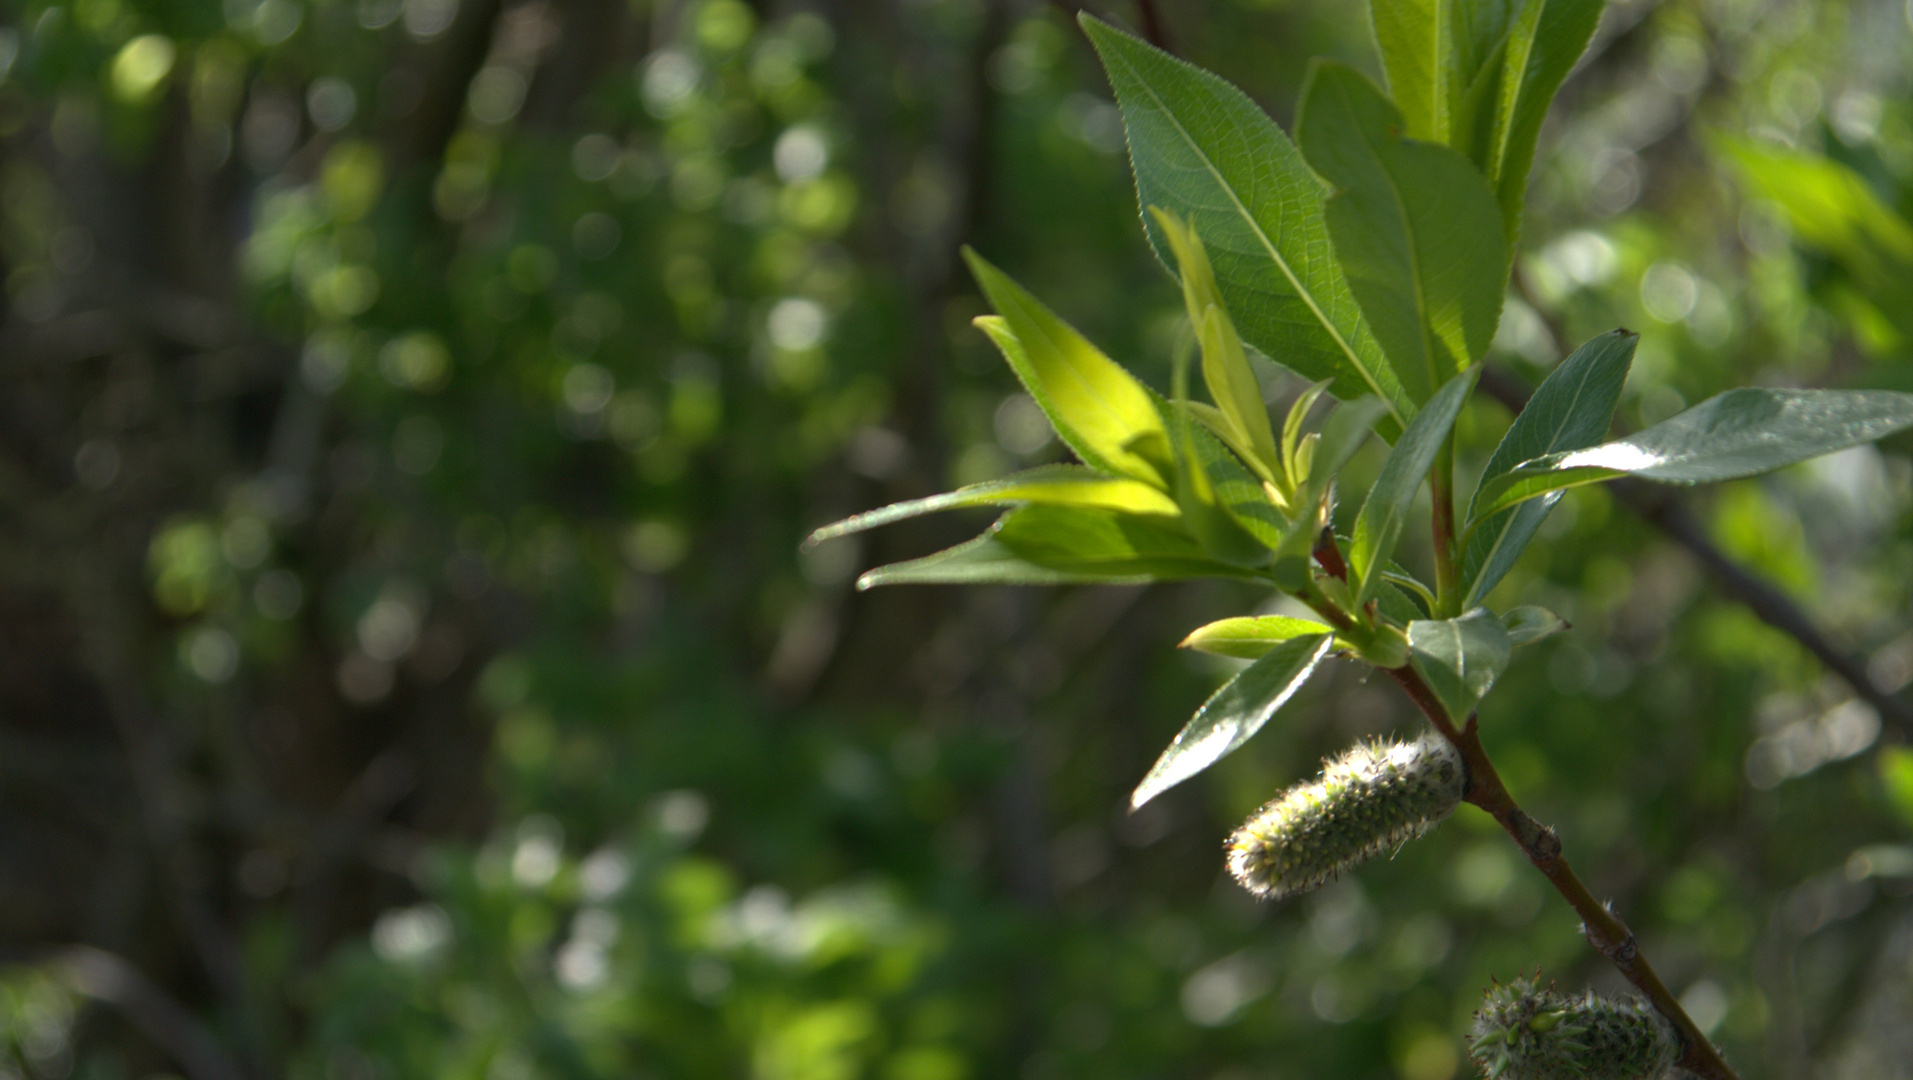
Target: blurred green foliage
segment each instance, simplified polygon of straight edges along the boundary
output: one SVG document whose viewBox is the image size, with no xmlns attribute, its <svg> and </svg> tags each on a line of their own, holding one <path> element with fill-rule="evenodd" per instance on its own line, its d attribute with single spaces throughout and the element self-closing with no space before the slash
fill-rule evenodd
<svg viewBox="0 0 1913 1080">
<path fill-rule="evenodd" d="M 395 1077 L 752 1076 L 772 1080 L 1333 1076 L 1444 1080 L 1465 1074 L 1459 1032 L 1484 983 L 1541 966 L 1571 988 L 1614 980 L 1490 820 L 1468 808 L 1432 836 L 1299 902 L 1258 907 L 1220 873 L 1225 830 L 1336 745 L 1411 722 L 1407 704 L 1341 666 L 1302 694 L 1300 717 L 1132 817 L 1121 807 L 1159 747 L 1230 666 L 1171 648 L 1190 628 L 1260 601 L 1239 587 L 850 592 L 857 570 L 947 546 L 972 523 L 928 521 L 799 553 L 798 539 L 826 520 L 1064 456 L 969 319 L 985 310 L 955 260 L 967 240 L 1160 389 L 1182 333 L 1179 296 L 1139 236 L 1117 113 L 1066 12 L 993 0 L 808 5 L 594 0 L 15 0 L 0 13 L 0 267 L 6 282 L 0 445 L 0 776 L 0 1075 Z M 1560 829 L 1578 868 L 1628 916 L 1685 1005 L 1751 1078 L 1913 1076 L 1913 765 L 1905 741 L 1795 643 L 1710 588 L 1693 558 L 1597 490 L 1572 491 L 1502 589 L 1559 611 L 1574 628 L 1518 657 L 1481 721 L 1514 794 Z M 1913 123 L 1908 14 L 1900 2 L 1677 0 L 1615 4 L 1545 132 L 1495 362 L 1532 383 L 1573 344 L 1621 324 L 1644 335 L 1621 410 L 1630 429 L 1738 383 L 1907 387 Z M 1719 546 L 1790 593 L 1893 690 L 1913 682 L 1913 473 L 1900 443 L 1857 450 L 1691 500 Z M 1343 4 L 1248 0 L 1161 8 L 1177 49 L 1248 88 L 1285 126 L 1308 54 L 1377 67 L 1361 13 Z M 113 990 L 70 961 L 75 942 L 124 955 L 148 982 Z M 1480 469 L 1509 418 L 1488 405 L 1462 415 L 1463 462 Z M 1302 385 L 1268 369 L 1264 394 L 1284 404 Z"/>
</svg>

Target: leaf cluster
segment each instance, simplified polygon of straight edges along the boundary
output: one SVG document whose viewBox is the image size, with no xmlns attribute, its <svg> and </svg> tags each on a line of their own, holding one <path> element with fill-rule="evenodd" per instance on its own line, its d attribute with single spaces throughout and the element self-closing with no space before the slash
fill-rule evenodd
<svg viewBox="0 0 1913 1080">
<path fill-rule="evenodd" d="M 1482 606 L 1567 488 L 1627 476 L 1683 485 L 1752 476 L 1913 426 L 1913 395 L 1889 391 L 1732 389 L 1635 435 L 1605 442 L 1638 339 L 1626 329 L 1595 336 L 1557 366 L 1503 436 L 1457 524 L 1452 438 L 1498 324 L 1534 143 L 1549 100 L 1589 40 L 1602 5 L 1588 0 L 1538 0 L 1510 5 L 1377 0 L 1372 14 L 1390 90 L 1340 62 L 1316 60 L 1304 85 L 1293 141 L 1240 91 L 1223 80 L 1086 15 L 1080 21 L 1103 61 L 1123 116 L 1147 235 L 1178 276 L 1209 402 L 1191 399 L 1181 357 L 1167 398 L 1150 389 L 977 253 L 965 254 L 996 314 L 977 319 L 1080 464 L 1049 466 L 867 513 L 816 531 L 813 543 L 931 511 L 984 504 L 1013 507 L 982 535 L 948 551 L 868 572 L 858 583 L 1132 583 L 1221 576 L 1264 583 L 1314 609 L 1324 621 L 1268 616 L 1227 619 L 1195 630 L 1184 645 L 1255 661 L 1206 701 L 1134 792 L 1137 806 L 1237 749 L 1280 709 L 1334 648 L 1382 668 L 1412 665 L 1456 725 L 1466 723 L 1518 646 L 1566 626 L 1531 605 L 1497 615 Z M 1371 434 L 1393 443 L 1343 540 L 1334 532 L 1337 480 Z M 1393 560 L 1424 485 L 1432 495 L 1436 580 L 1423 582 Z M 1277 433 L 1251 355 L 1317 381 L 1293 400 Z"/>
<path fill-rule="evenodd" d="M 1389 91 L 1342 63 L 1316 60 L 1303 89 L 1293 141 L 1236 87 L 1087 15 L 1081 21 L 1105 66 L 1124 119 L 1146 234 L 1178 276 L 1209 402 L 1191 399 L 1181 359 L 1169 398 L 1156 394 L 976 252 L 965 253 L 996 314 L 977 319 L 1080 464 L 1049 466 L 854 517 L 813 533 L 812 543 L 926 512 L 981 504 L 1013 507 L 977 539 L 931 556 L 870 571 L 858 583 L 1132 583 L 1216 576 L 1262 582 L 1314 608 L 1323 622 L 1275 616 L 1227 619 L 1194 631 L 1184 645 L 1255 661 L 1204 703 L 1134 792 L 1136 806 L 1232 752 L 1277 712 L 1334 648 L 1381 667 L 1413 666 L 1457 725 L 1465 723 L 1508 662 L 1512 648 L 1563 628 L 1563 621 L 1530 605 L 1497 615 L 1482 606 L 1567 488 L 1628 475 L 1669 483 L 1711 482 L 1761 473 L 1913 426 L 1913 395 L 1887 391 L 1731 390 L 1632 436 L 1605 442 L 1638 339 L 1625 329 L 1594 337 L 1555 368 L 1497 446 L 1457 525 L 1452 438 L 1498 324 L 1530 163 L 1546 106 L 1594 31 L 1599 0 L 1537 0 L 1513 5 L 1377 0 L 1372 9 Z M 1343 541 L 1333 530 L 1338 478 L 1371 433 L 1393 442 Z M 1393 560 L 1424 485 L 1434 498 L 1435 581 L 1423 582 Z M 1315 382 L 1292 402 L 1277 434 L 1250 356 L 1260 356 Z"/>
</svg>

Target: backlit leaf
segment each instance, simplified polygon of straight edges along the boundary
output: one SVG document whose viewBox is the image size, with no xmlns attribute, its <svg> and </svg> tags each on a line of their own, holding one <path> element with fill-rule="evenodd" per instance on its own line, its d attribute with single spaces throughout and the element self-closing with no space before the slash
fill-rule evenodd
<svg viewBox="0 0 1913 1080">
<path fill-rule="evenodd" d="M 1281 643 L 1303 636 L 1334 633 L 1332 628 L 1319 622 L 1285 616 L 1272 615 L 1225 618 L 1205 625 L 1192 632 L 1179 645 L 1214 654 L 1244 659 L 1259 658 Z"/>
<path fill-rule="evenodd" d="M 1062 439 L 1087 464 L 1113 474 L 1130 477 L 1169 491 L 1173 474 L 1168 438 L 1161 416 L 1144 386 L 1015 282 L 967 247 L 963 253 L 999 317 L 980 317 L 976 323 L 992 338 Z"/>
<path fill-rule="evenodd" d="M 1163 492 L 1140 481 L 1114 477 L 1085 466 L 1060 464 L 1034 468 L 995 480 L 969 485 L 951 492 L 895 504 L 860 514 L 814 531 L 804 543 L 810 545 L 925 514 L 950 509 L 1028 502 L 1101 508 L 1128 513 L 1175 517 L 1179 512 L 1176 503 Z"/>
<path fill-rule="evenodd" d="M 869 571 L 858 580 L 859 589 L 909 583 L 1050 585 L 1074 583 L 1133 583 L 1203 577 L 1254 577 L 1252 571 L 1213 559 L 1173 521 L 1082 507 L 1030 505 L 1008 513 L 980 537 L 930 556 Z"/>
<path fill-rule="evenodd" d="M 1527 462 L 1548 454 L 1595 445 L 1607 434 L 1639 337 L 1623 329 L 1592 338 L 1559 364 L 1544 381 L 1514 421 L 1489 460 L 1483 474 L 1483 485 Z M 1463 607 L 1478 605 L 1512 567 L 1560 495 L 1550 495 L 1480 521 L 1480 488 L 1470 513 L 1463 563 L 1463 579 L 1468 585 Z"/>
</svg>

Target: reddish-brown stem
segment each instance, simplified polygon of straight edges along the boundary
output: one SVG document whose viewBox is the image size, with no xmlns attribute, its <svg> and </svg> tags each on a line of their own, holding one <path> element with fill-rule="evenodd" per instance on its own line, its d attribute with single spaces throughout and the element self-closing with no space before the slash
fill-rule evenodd
<svg viewBox="0 0 1913 1080">
<path fill-rule="evenodd" d="M 1585 937 L 1679 1030 L 1685 1047 L 1678 1065 L 1707 1080 L 1739 1080 L 1655 972 L 1629 929 L 1614 912 L 1594 897 L 1565 860 L 1558 835 L 1523 811 L 1506 788 L 1480 740 L 1474 715 L 1458 730 L 1437 696 L 1411 665 L 1385 669 L 1434 726 L 1462 755 L 1469 779 L 1464 799 L 1491 814 L 1582 919 Z M 1313 555 L 1326 571 L 1342 579 L 1347 571 L 1331 530 L 1323 530 Z M 1325 602 L 1313 605 L 1326 616 L 1343 614 Z"/>
<path fill-rule="evenodd" d="M 1481 743 L 1474 716 L 1458 731 L 1432 690 L 1411 666 L 1384 669 L 1402 688 L 1432 723 L 1461 753 L 1469 776 L 1464 800 L 1490 812 L 1582 919 L 1585 937 L 1679 1030 L 1685 1048 L 1678 1065 L 1707 1080 L 1739 1080 L 1712 1044 L 1693 1022 L 1647 961 L 1630 929 L 1605 905 L 1596 899 L 1574 872 L 1563 855 L 1558 835 L 1522 810 L 1505 787 Z"/>
<path fill-rule="evenodd" d="M 1332 529 L 1324 528 L 1319 536 L 1312 555 L 1325 571 L 1341 581 L 1347 581 L 1348 569 L 1336 543 Z"/>
</svg>

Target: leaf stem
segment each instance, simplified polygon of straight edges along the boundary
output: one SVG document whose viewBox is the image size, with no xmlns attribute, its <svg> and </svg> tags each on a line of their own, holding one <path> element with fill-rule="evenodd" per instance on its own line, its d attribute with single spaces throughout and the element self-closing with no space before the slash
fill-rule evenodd
<svg viewBox="0 0 1913 1080">
<path fill-rule="evenodd" d="M 1454 440 L 1452 432 L 1443 442 L 1430 474 L 1432 505 L 1431 523 L 1436 575 L 1436 590 L 1439 607 L 1436 616 L 1451 617 L 1460 614 L 1455 609 L 1460 594 L 1457 555 L 1457 538 L 1455 516 L 1454 468 Z"/>
<path fill-rule="evenodd" d="M 1457 730 L 1430 687 L 1411 666 L 1385 669 L 1434 725 L 1460 751 L 1468 771 L 1468 787 L 1463 798 L 1491 814 L 1583 920 L 1583 932 L 1591 943 L 1679 1030 L 1685 1048 L 1678 1065 L 1707 1080 L 1739 1080 L 1652 968 L 1631 931 L 1609 907 L 1596 899 L 1566 862 L 1558 835 L 1522 810 L 1505 787 L 1481 743 L 1475 718 L 1471 714 L 1464 728 Z"/>
</svg>

